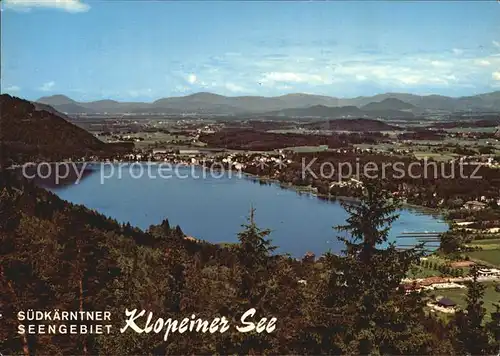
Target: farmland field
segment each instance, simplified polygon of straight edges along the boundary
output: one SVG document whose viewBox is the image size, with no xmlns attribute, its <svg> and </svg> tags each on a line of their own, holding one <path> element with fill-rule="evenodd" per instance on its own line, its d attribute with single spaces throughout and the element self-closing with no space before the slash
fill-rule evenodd
<svg viewBox="0 0 500 356">
<path fill-rule="evenodd" d="M 491 312 L 496 310 L 494 303 L 500 303 L 500 293 L 495 291 L 496 283 L 485 283 L 485 292 L 483 300 L 486 311 L 485 320 L 491 320 Z M 444 289 L 442 290 L 436 290 L 431 293 L 437 297 L 440 296 L 449 298 L 455 302 L 463 309 L 466 307 L 466 301 L 467 289 Z"/>
<path fill-rule="evenodd" d="M 489 264 L 491 264 L 500 267 L 500 249 L 484 249 L 486 250 L 468 252 L 468 255 L 471 259 L 483 261 Z"/>
</svg>

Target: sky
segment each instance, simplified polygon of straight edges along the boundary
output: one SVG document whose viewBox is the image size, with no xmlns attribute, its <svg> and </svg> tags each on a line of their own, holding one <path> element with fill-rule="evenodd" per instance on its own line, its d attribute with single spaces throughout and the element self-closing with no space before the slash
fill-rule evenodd
<svg viewBox="0 0 500 356">
<path fill-rule="evenodd" d="M 49 95 L 63 94 L 80 101 L 111 99 L 123 101 L 153 101 L 162 97 L 187 95 L 198 92 L 210 92 L 230 96 L 253 95 L 274 96 L 298 92 L 343 97 L 363 96 L 386 92 L 400 92 L 462 96 L 500 90 L 500 1 L 366 1 L 298 2 L 276 1 L 159 1 L 15 0 L 2 0 L 1 5 L 1 91 L 30 100 Z"/>
</svg>

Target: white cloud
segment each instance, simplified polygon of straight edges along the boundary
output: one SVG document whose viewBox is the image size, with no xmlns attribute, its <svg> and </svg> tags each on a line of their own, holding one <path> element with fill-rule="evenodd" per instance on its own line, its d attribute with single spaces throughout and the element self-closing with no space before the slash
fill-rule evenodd
<svg viewBox="0 0 500 356">
<path fill-rule="evenodd" d="M 500 42 L 498 41 L 493 40 L 492 43 L 495 47 L 500 48 Z"/>
<path fill-rule="evenodd" d="M 443 85 L 449 85 L 449 80 L 454 80 L 453 76 L 434 77 L 430 77 L 423 75 L 410 75 L 406 76 L 402 75 L 403 76 L 397 76 L 396 79 L 403 84 L 424 85 L 434 84 Z"/>
<path fill-rule="evenodd" d="M 373 53 L 345 52 L 334 56 L 321 50 L 308 49 L 306 57 L 303 50 L 295 52 L 287 48 L 278 51 L 274 48 L 259 48 L 237 56 L 222 54 L 216 61 L 212 58 L 206 62 L 184 63 L 171 77 L 176 85 L 185 85 L 191 88 L 188 79 L 191 73 L 196 73 L 196 85 L 198 89 L 204 85 L 200 78 L 204 79 L 209 89 L 242 93 L 261 92 L 265 95 L 274 95 L 291 88 L 299 92 L 327 93 L 338 95 L 354 95 L 369 82 L 369 86 L 380 87 L 380 91 L 387 90 L 441 92 L 440 88 L 446 87 L 451 90 L 458 88 L 477 88 L 499 83 L 491 80 L 492 72 L 491 68 L 500 68 L 500 54 L 487 54 L 470 50 L 457 49 L 441 52 L 417 52 L 400 55 L 392 53 Z M 453 55 L 461 52 L 465 55 Z M 315 60 L 305 60 L 312 57 Z"/>
<path fill-rule="evenodd" d="M 16 92 L 21 90 L 22 89 L 18 86 L 14 85 L 10 86 L 9 86 L 3 89 L 5 90 L 2 91 L 7 92 Z"/>
<path fill-rule="evenodd" d="M 239 85 L 232 83 L 228 82 L 230 83 L 226 83 L 225 86 L 226 89 L 232 92 L 248 92 L 249 90 Z"/>
<path fill-rule="evenodd" d="M 342 81 L 346 83 L 352 82 L 354 78 L 360 82 L 369 78 L 375 82 L 393 86 L 420 85 L 438 84 L 439 85 L 448 85 L 450 81 L 456 82 L 458 79 L 454 73 L 453 64 L 444 61 L 424 60 L 420 58 L 407 58 L 406 60 L 382 61 L 352 61 L 339 65 L 335 70 L 335 76 L 338 81 Z"/>
<path fill-rule="evenodd" d="M 483 59 L 477 59 L 473 62 L 477 65 L 480 66 L 487 66 L 491 65 L 491 62 L 489 60 Z"/>
<path fill-rule="evenodd" d="M 287 72 L 267 72 L 269 73 L 264 73 L 264 77 L 259 82 L 266 83 L 272 83 L 279 82 L 292 83 L 290 82 L 299 83 L 322 84 L 326 84 L 329 82 L 327 78 L 318 74 L 301 73 Z"/>
<path fill-rule="evenodd" d="M 148 97 L 152 96 L 153 92 L 151 88 L 146 88 L 148 89 L 143 89 L 129 90 L 128 92 L 129 96 L 134 98 L 139 97 Z"/>
<path fill-rule="evenodd" d="M 460 55 L 464 53 L 464 50 L 456 48 L 453 48 L 452 51 L 455 55 Z"/>
<path fill-rule="evenodd" d="M 5 7 L 11 9 L 25 11 L 35 7 L 42 8 L 46 8 L 57 9 L 73 13 L 81 12 L 85 12 L 89 10 L 90 6 L 86 4 L 79 0 L 4 0 Z"/>
<path fill-rule="evenodd" d="M 495 80 L 500 81 L 500 71 L 496 71 L 498 72 L 493 72 L 492 74 L 492 78 Z"/>
<path fill-rule="evenodd" d="M 421 82 L 422 81 L 422 77 L 418 75 L 403 75 L 395 77 L 399 80 L 399 81 L 405 84 L 417 84 Z"/>
<path fill-rule="evenodd" d="M 293 87 L 289 85 L 280 85 L 276 87 L 276 89 L 283 90 L 291 90 Z"/>
<path fill-rule="evenodd" d="M 189 74 L 189 76 L 187 78 L 188 83 L 193 84 L 197 81 L 197 76 L 194 74 Z"/>
<path fill-rule="evenodd" d="M 190 89 L 190 88 L 186 86 L 182 85 L 177 85 L 174 89 L 173 91 L 179 93 L 185 93 L 191 90 Z"/>
<path fill-rule="evenodd" d="M 446 67 L 450 66 L 450 63 L 448 62 L 436 60 L 432 60 L 430 63 L 432 66 L 437 67 Z"/>
<path fill-rule="evenodd" d="M 55 83 L 54 81 L 50 81 L 43 84 L 39 89 L 39 90 L 44 91 L 48 91 L 52 90 L 55 85 Z"/>
</svg>

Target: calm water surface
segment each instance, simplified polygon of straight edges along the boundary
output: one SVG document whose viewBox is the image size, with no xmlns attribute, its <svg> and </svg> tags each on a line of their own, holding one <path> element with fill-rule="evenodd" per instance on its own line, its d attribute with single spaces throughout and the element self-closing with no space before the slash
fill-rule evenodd
<svg viewBox="0 0 500 356">
<path fill-rule="evenodd" d="M 221 242 L 236 242 L 238 233 L 245 222 L 251 207 L 256 208 L 256 221 L 261 228 L 268 228 L 272 230 L 271 237 L 279 252 L 299 257 L 309 250 L 319 255 L 329 250 L 340 252 L 343 246 L 336 239 L 337 234 L 332 227 L 344 223 L 347 215 L 339 203 L 322 200 L 309 194 L 299 194 L 293 190 L 281 188 L 278 184 L 262 184 L 252 178 L 224 177 L 188 178 L 152 179 L 146 175 L 138 179 L 133 178 L 139 169 L 122 169 L 120 177 L 116 170 L 112 178 L 105 180 L 101 185 L 101 175 L 109 173 L 110 167 L 102 169 L 96 165 L 96 169 L 77 184 L 48 188 L 61 198 L 96 210 L 121 222 L 128 222 L 145 230 L 152 224 L 158 224 L 167 217 L 172 225 L 180 225 L 185 234 L 216 243 Z M 428 215 L 418 211 L 405 209 L 400 212 L 400 217 L 394 224 L 390 235 L 392 240 L 404 231 L 446 231 L 448 226 L 439 217 Z M 180 168 L 179 173 L 190 175 L 191 167 Z M 412 239 L 398 239 L 401 244 L 415 243 Z M 200 177 L 201 170 L 195 169 Z"/>
</svg>

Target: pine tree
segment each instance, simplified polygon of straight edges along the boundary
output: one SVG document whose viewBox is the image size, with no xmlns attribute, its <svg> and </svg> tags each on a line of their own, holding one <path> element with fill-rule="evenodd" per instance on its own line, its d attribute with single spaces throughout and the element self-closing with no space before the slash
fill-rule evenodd
<svg viewBox="0 0 500 356">
<path fill-rule="evenodd" d="M 401 281 L 406 275 L 412 263 L 417 262 L 421 254 L 414 249 L 399 252 L 392 242 L 385 248 L 379 245 L 387 243 L 390 226 L 399 217 L 396 213 L 399 205 L 378 181 L 366 181 L 364 193 L 359 203 L 343 204 L 349 215 L 346 225 L 338 226 L 336 230 L 349 234 L 348 239 L 344 236 L 338 238 L 346 244 L 345 256 L 337 260 L 333 267 L 339 299 L 345 302 L 345 305 L 338 305 L 338 310 L 343 318 L 344 336 L 339 341 L 343 353 L 369 354 L 386 353 L 392 354 L 427 353 L 430 337 L 419 321 L 423 316 L 423 301 L 419 294 L 406 295 L 398 288 Z"/>
<path fill-rule="evenodd" d="M 20 223 L 21 215 L 16 209 L 20 199 L 19 195 L 4 189 L 0 190 L 0 285 L 2 292 L 0 295 L 0 305 L 2 308 L 4 323 L 0 333 L 0 340 L 2 340 L 1 348 L 4 352 L 9 351 L 13 353 L 18 345 L 17 340 L 13 339 L 7 329 L 15 330 L 15 323 L 10 322 L 14 320 L 14 314 L 24 305 L 19 295 L 22 293 L 16 293 L 14 284 L 16 278 L 23 269 L 19 269 L 18 273 L 15 271 L 20 267 L 21 261 L 20 250 L 16 244 L 17 237 L 16 230 Z M 25 333 L 20 338 L 22 345 L 23 355 L 29 356 L 30 352 L 27 337 Z"/>
<path fill-rule="evenodd" d="M 303 349 L 299 349 L 300 354 L 306 352 L 314 354 L 341 354 L 343 343 L 341 339 L 345 332 L 346 323 L 343 315 L 344 307 L 349 302 L 344 299 L 346 294 L 338 291 L 342 288 L 342 275 L 340 257 L 328 251 L 320 260 L 326 272 L 326 277 L 319 276 L 318 280 L 313 279 L 315 274 L 309 275 L 307 279 L 307 287 L 305 291 L 306 302 L 304 306 L 305 312 L 304 318 L 305 326 L 302 331 L 301 339 L 303 344 Z"/>
<path fill-rule="evenodd" d="M 439 250 L 446 254 L 451 254 L 456 252 L 463 248 L 463 242 L 465 237 L 465 233 L 455 229 L 455 225 L 451 224 L 449 230 L 445 232 L 440 235 L 440 245 Z"/>
<path fill-rule="evenodd" d="M 107 242 L 110 252 L 109 258 L 117 262 L 118 271 L 115 278 L 109 282 L 105 292 L 111 296 L 105 299 L 106 303 L 100 309 L 110 311 L 112 316 L 113 335 L 98 335 L 97 340 L 99 353 L 112 355 L 143 354 L 147 349 L 150 353 L 159 354 L 165 353 L 154 352 L 155 346 L 163 340 L 155 334 L 141 334 L 128 330 L 124 333 L 120 333 L 119 329 L 123 327 L 123 318 L 125 309 L 145 309 L 159 315 L 166 315 L 161 300 L 170 293 L 167 289 L 168 278 L 166 278 L 167 272 L 164 253 L 159 249 L 139 247 L 132 239 L 110 233 L 107 237 Z"/>
<path fill-rule="evenodd" d="M 45 241 L 47 222 L 43 223 L 35 218 L 31 219 L 24 214 L 20 208 L 22 204 L 24 192 L 16 189 L 9 190 L 3 189 L 0 193 L 0 291 L 0 304 L 3 314 L 0 350 L 7 353 L 30 355 L 37 351 L 41 353 L 56 353 L 60 350 L 51 348 L 50 335 L 39 335 L 17 334 L 16 315 L 17 311 L 25 311 L 29 309 L 44 310 L 53 297 L 53 290 L 45 275 L 41 274 L 46 266 L 44 260 L 50 260 L 40 253 Z M 41 339 L 45 339 L 45 344 L 41 346 L 36 345 Z M 36 230 L 36 239 L 32 239 L 33 235 L 30 231 Z"/>
<path fill-rule="evenodd" d="M 166 294 L 165 303 L 165 310 L 174 313 L 180 313 L 181 309 L 181 301 L 185 284 L 185 267 L 183 259 L 179 251 L 174 249 L 169 252 L 168 258 L 166 262 L 168 267 L 169 273 L 168 280 L 169 284 L 169 289 Z"/>
<path fill-rule="evenodd" d="M 478 280 L 479 272 L 478 268 L 475 264 L 471 269 L 472 280 L 468 284 L 467 299 L 467 306 L 465 311 L 460 311 L 456 314 L 454 322 L 457 329 L 457 339 L 456 348 L 459 353 L 465 353 L 475 355 L 480 355 L 487 354 L 490 347 L 487 332 L 483 323 L 485 312 L 483 305 L 483 300 L 485 288 Z"/>
<path fill-rule="evenodd" d="M 178 225 L 177 224 L 173 232 L 173 236 L 176 238 L 182 239 L 185 235 L 182 230 L 180 226 Z"/>
<path fill-rule="evenodd" d="M 170 224 L 168 219 L 164 219 L 160 225 L 162 229 L 165 234 L 165 235 L 169 235 L 171 231 Z"/>
<path fill-rule="evenodd" d="M 259 295 L 258 286 L 262 281 L 260 281 L 267 273 L 269 265 L 269 259 L 272 253 L 276 248 L 268 237 L 271 231 L 267 229 L 263 230 L 257 227 L 254 218 L 255 211 L 252 207 L 248 223 L 243 225 L 244 230 L 237 234 L 240 242 L 238 253 L 238 257 L 242 270 L 242 283 L 240 291 L 240 297 L 254 299 Z"/>
<path fill-rule="evenodd" d="M 85 210 L 81 206 L 73 209 L 66 209 L 55 217 L 59 227 L 58 233 L 60 270 L 58 274 L 58 281 L 63 287 L 60 291 L 60 298 L 63 307 L 78 311 L 92 310 L 98 302 L 98 297 L 114 276 L 110 273 L 109 252 L 105 242 L 105 234 L 90 227 Z M 77 344 L 79 353 L 86 355 L 92 352 L 91 347 L 93 336 L 80 335 Z"/>
<path fill-rule="evenodd" d="M 492 337 L 493 342 L 492 345 L 492 352 L 496 354 L 500 354 L 500 299 L 495 305 L 496 310 L 491 313 L 491 320 L 487 325 L 487 329 L 490 333 Z"/>
<path fill-rule="evenodd" d="M 342 205 L 349 215 L 346 225 L 337 226 L 336 230 L 349 233 L 350 238 L 339 237 L 347 246 L 347 254 L 352 255 L 359 255 L 359 260 L 365 263 L 369 263 L 373 255 L 378 252 L 377 246 L 387 242 L 388 235 L 391 224 L 400 217 L 395 213 L 399 206 L 399 202 L 393 199 L 389 192 L 383 189 L 381 183 L 373 181 L 367 181 L 365 184 L 365 193 L 359 204 L 347 203 L 343 202 Z"/>
</svg>

